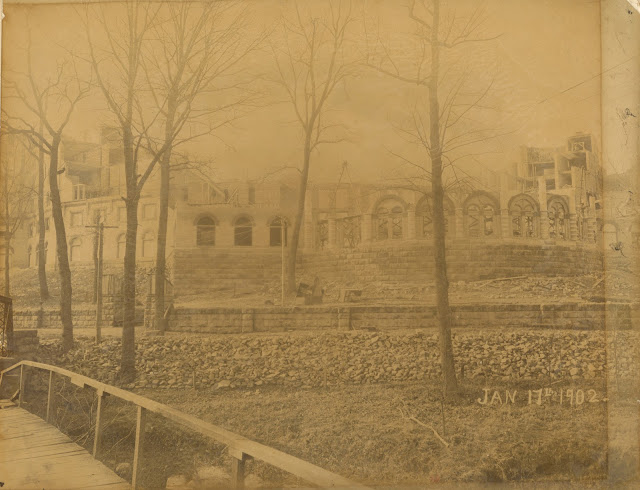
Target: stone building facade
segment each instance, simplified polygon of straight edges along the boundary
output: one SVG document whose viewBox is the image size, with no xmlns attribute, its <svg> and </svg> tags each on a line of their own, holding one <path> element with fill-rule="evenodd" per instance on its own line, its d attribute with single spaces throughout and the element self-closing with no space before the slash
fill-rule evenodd
<svg viewBox="0 0 640 490">
<path fill-rule="evenodd" d="M 490 255 L 498 245 L 503 255 L 513 251 L 513 266 L 501 265 L 516 271 L 518 260 L 522 261 L 522 246 L 545 252 L 541 255 L 531 252 L 530 257 L 549 257 L 549 250 L 580 249 L 595 253 L 601 247 L 602 217 L 602 175 L 596 144 L 590 135 L 576 134 L 559 148 L 522 148 L 522 158 L 511 171 L 492 176 L 487 182 L 453 186 L 445 195 L 447 242 L 453 264 L 458 262 L 463 276 L 465 258 L 481 249 Z M 178 295 L 183 288 L 205 292 L 267 281 L 279 277 L 283 250 L 287 245 L 296 207 L 297 190 L 293 186 L 270 182 L 214 182 L 201 171 L 186 169 L 174 172 L 171 188 L 167 255 Z M 307 194 L 301 241 L 300 265 L 302 271 L 323 270 L 322 262 L 333 263 L 331 257 L 342 257 L 344 271 L 349 269 L 348 260 L 358 260 L 358 252 L 408 257 L 405 265 L 408 273 L 415 266 L 422 270 L 420 278 L 428 278 L 430 246 L 433 229 L 430 190 L 411 189 L 380 183 L 311 184 Z M 59 176 L 72 266 L 92 263 L 95 230 L 90 227 L 99 215 L 109 227 L 104 233 L 106 265 L 119 266 L 124 255 L 125 214 L 122 151 L 114 135 L 105 129 L 99 143 L 66 142 L 61 151 L 61 166 L 67 170 Z M 138 252 L 140 264 L 152 266 L 155 257 L 159 179 L 152 173 L 140 201 Z M 22 255 L 14 264 L 24 267 L 36 267 L 37 228 L 34 220 L 25 224 L 26 234 Z M 47 203 L 47 266 L 55 267 L 55 236 Z M 371 275 L 385 267 L 368 268 Z M 371 254 L 371 263 L 380 262 Z M 535 271 L 536 264 L 526 265 Z M 492 275 L 489 270 L 479 275 Z"/>
</svg>

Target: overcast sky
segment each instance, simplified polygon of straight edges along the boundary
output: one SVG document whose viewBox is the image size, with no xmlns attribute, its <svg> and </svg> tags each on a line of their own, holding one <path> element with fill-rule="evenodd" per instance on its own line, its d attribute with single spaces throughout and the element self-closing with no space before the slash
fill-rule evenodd
<svg viewBox="0 0 640 490">
<path fill-rule="evenodd" d="M 490 152 L 459 162 L 469 173 L 478 168 L 501 169 L 518 159 L 519 145 L 556 146 L 564 144 L 566 137 L 580 131 L 600 134 L 600 10 L 598 0 L 488 0 L 486 4 L 486 21 L 483 32 L 497 39 L 464 49 L 459 59 L 469 65 L 478 90 L 493 80 L 484 111 L 476 116 L 482 125 L 495 129 L 501 136 L 492 141 Z M 393 152 L 419 157 L 417 150 L 409 147 L 393 128 L 405 117 L 414 95 L 409 87 L 364 67 L 357 77 L 338 87 L 329 104 L 340 111 L 333 117 L 350 128 L 352 141 L 320 148 L 313 158 L 312 179 L 334 181 L 338 178 L 342 162 L 348 160 L 354 179 L 377 178 L 387 175 L 401 163 Z M 285 165 L 300 166 L 302 144 L 291 107 L 284 104 L 268 104 L 252 112 L 220 136 L 229 147 L 222 145 L 213 137 L 205 137 L 190 148 L 192 152 L 215 159 L 217 171 L 221 177 L 259 177 L 270 169 Z M 65 56 L 64 48 L 83 46 L 84 31 L 72 6 L 65 5 L 6 5 L 3 37 L 3 72 L 23 69 L 26 32 L 31 31 L 34 52 L 34 66 L 45 72 L 52 67 L 52 62 Z M 356 18 L 349 39 L 354 54 L 363 51 L 363 16 L 370 22 L 380 19 L 382 37 L 394 45 L 403 45 L 413 32 L 414 25 L 408 17 L 406 3 L 401 0 L 353 0 L 351 9 Z M 78 139 L 96 140 L 99 126 L 108 121 L 100 94 L 97 90 L 91 101 L 80 107 L 69 128 L 68 136 Z M 256 0 L 246 3 L 251 13 L 247 34 L 253 35 L 276 24 L 280 16 L 293 14 L 293 0 Z M 247 60 L 253 70 L 273 73 L 273 62 L 266 49 Z M 455 7 L 461 16 L 468 12 L 468 1 L 447 1 L 447 8 Z M 273 99 L 281 95 L 273 85 L 268 96 Z M 401 53 L 410 56 L 413 48 L 408 45 Z M 300 1 L 303 11 L 307 2 Z M 3 101 L 8 110 L 11 103 Z"/>
</svg>

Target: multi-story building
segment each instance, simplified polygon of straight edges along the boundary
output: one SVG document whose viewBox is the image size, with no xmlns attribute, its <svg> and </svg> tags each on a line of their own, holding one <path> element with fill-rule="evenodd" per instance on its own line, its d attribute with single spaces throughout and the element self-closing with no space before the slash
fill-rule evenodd
<svg viewBox="0 0 640 490">
<path fill-rule="evenodd" d="M 556 148 L 522 148 L 522 160 L 513 166 L 513 170 L 451 187 L 445 194 L 446 231 L 448 244 L 476 241 L 487 243 L 527 243 L 547 249 L 556 245 L 580 244 L 593 249 L 602 233 L 602 174 L 595 142 L 591 135 L 579 134 L 568 138 L 566 145 Z M 195 281 L 210 289 L 212 285 L 251 281 L 258 283 L 279 271 L 282 247 L 288 245 L 289 226 L 293 221 L 297 204 L 297 190 L 294 186 L 277 183 L 236 181 L 232 182 L 215 182 L 199 169 L 184 169 L 174 172 L 172 177 L 167 247 L 168 263 L 179 283 L 191 284 Z M 431 246 L 433 222 L 430 190 L 371 183 L 312 184 L 307 192 L 300 244 L 302 258 L 330 251 L 379 248 L 389 244 L 393 248 Z M 61 168 L 66 169 L 59 177 L 72 266 L 92 262 L 95 229 L 89 227 L 99 215 L 112 227 L 105 230 L 105 260 L 113 264 L 120 262 L 124 256 L 126 227 L 122 151 L 113 133 L 104 130 L 101 143 L 65 142 L 61 151 Z M 138 254 L 140 263 L 152 265 L 155 255 L 159 194 L 159 176 L 152 174 L 144 189 L 139 208 Z M 34 220 L 26 225 L 30 231 L 21 265 L 36 266 L 36 227 Z M 50 204 L 47 204 L 47 244 L 55 244 L 50 216 Z M 55 267 L 54 246 L 47 246 L 47 265 Z"/>
</svg>

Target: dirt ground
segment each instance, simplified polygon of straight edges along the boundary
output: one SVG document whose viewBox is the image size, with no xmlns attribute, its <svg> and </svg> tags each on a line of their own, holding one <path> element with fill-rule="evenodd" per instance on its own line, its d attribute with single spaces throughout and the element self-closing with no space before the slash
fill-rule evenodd
<svg viewBox="0 0 640 490">
<path fill-rule="evenodd" d="M 607 403 L 601 400 L 607 397 L 602 383 L 556 384 L 553 389 L 594 390 L 595 399 L 578 404 L 545 397 L 539 406 L 536 401 L 537 392 L 533 392 L 532 405 L 528 399 L 528 391 L 545 387 L 522 384 L 492 384 L 489 396 L 494 402 L 482 406 L 484 387 L 464 382 L 461 398 L 454 402 L 441 402 L 439 386 L 432 384 L 399 384 L 348 386 L 300 390 L 272 387 L 255 390 L 213 391 L 176 390 L 163 392 L 148 390 L 139 393 L 345 476 L 373 486 L 418 485 L 453 482 L 485 482 L 553 480 L 579 480 L 587 484 L 606 478 L 607 470 Z M 264 481 L 271 481 L 276 473 L 261 463 L 252 463 L 250 469 Z M 516 391 L 514 404 L 506 400 L 504 389 Z M 498 399 L 493 390 L 497 390 L 502 403 Z"/>
</svg>

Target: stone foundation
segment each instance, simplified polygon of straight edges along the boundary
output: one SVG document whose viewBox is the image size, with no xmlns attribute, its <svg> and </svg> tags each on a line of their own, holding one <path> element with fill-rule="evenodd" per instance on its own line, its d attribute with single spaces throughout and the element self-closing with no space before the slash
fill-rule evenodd
<svg viewBox="0 0 640 490">
<path fill-rule="evenodd" d="M 13 313 L 14 328 L 19 329 L 42 328 L 61 328 L 61 322 L 59 310 L 22 309 Z M 96 310 L 94 306 L 90 308 L 83 308 L 73 309 L 72 315 L 72 319 L 74 327 L 83 328 L 95 327 Z M 102 321 L 102 326 L 113 326 L 116 309 L 115 304 L 107 304 L 103 306 Z"/>
<path fill-rule="evenodd" d="M 366 329 L 381 330 L 416 328 L 436 328 L 438 324 L 435 306 L 345 306 L 294 307 L 290 308 L 272 307 L 250 308 L 176 308 L 169 319 L 169 330 L 177 332 L 222 333 L 271 332 L 303 330 L 351 329 L 356 330 Z M 543 304 L 472 304 L 451 306 L 455 327 L 528 327 L 584 329 L 602 330 L 613 327 L 627 329 L 640 324 L 640 305 L 587 303 Z"/>
<path fill-rule="evenodd" d="M 469 281 L 534 274 L 552 276 L 574 276 L 603 270 L 602 253 L 593 246 L 580 243 L 548 240 L 497 240 L 454 239 L 447 243 L 448 276 L 450 281 Z M 298 278 L 318 275 L 323 283 L 334 281 L 346 283 L 413 283 L 424 284 L 433 281 L 434 260 L 432 243 L 427 240 L 414 240 L 394 243 L 387 242 L 373 242 L 355 249 L 330 249 L 318 251 L 299 251 Z M 266 285 L 280 280 L 281 270 L 280 250 L 272 248 L 209 248 L 176 249 L 173 259 L 173 282 L 178 296 L 215 294 L 221 292 L 241 292 L 245 289 L 259 290 Z"/>
</svg>

